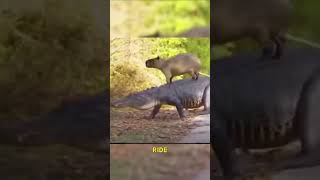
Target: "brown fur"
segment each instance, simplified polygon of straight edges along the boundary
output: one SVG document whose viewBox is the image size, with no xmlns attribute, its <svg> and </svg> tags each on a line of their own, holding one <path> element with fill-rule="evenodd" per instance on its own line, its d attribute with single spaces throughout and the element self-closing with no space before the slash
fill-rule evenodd
<svg viewBox="0 0 320 180">
<path fill-rule="evenodd" d="M 288 29 L 290 22 L 291 8 L 291 4 L 290 0 L 215 0 L 213 15 L 213 28 L 212 26 L 213 40 L 214 44 L 219 44 L 231 41 L 236 41 L 245 38 L 250 38 L 257 41 L 261 46 L 271 48 L 276 47 L 276 52 L 272 52 L 274 57 L 281 57 L 285 40 L 286 42 L 285 35 Z M 268 49 L 264 49 L 265 52 Z"/>
<path fill-rule="evenodd" d="M 165 59 L 161 59 L 159 56 L 155 58 L 149 59 L 146 62 L 146 67 L 151 68 L 156 68 L 162 71 L 164 74 L 166 78 L 167 83 L 171 83 L 173 78 L 176 76 L 181 75 L 188 73 L 192 76 L 193 79 L 198 79 L 200 68 L 200 60 L 195 55 L 188 53 L 184 53 L 186 54 L 179 54 L 175 56 L 171 57 L 166 60 Z"/>
</svg>

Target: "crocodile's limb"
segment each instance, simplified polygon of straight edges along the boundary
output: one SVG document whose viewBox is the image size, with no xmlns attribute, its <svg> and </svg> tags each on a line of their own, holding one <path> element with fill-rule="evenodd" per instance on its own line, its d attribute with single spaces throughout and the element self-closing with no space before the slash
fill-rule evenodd
<svg viewBox="0 0 320 180">
<path fill-rule="evenodd" d="M 173 102 L 175 105 L 178 112 L 179 116 L 181 120 L 185 120 L 185 119 L 187 115 L 187 111 L 184 111 L 184 108 L 180 101 L 177 99 L 176 98 Z"/>
<path fill-rule="evenodd" d="M 152 119 L 154 119 L 157 113 L 159 112 L 162 105 L 160 104 L 158 105 L 156 105 L 153 110 L 150 117 Z"/>
<path fill-rule="evenodd" d="M 186 117 L 188 113 L 187 114 L 187 110 L 184 110 L 184 108 L 179 99 L 173 98 L 169 100 L 170 104 L 168 105 L 171 105 L 175 106 L 178 112 L 179 116 L 182 119 L 180 120 L 184 120 Z M 157 113 L 159 113 L 160 109 L 162 104 L 158 104 L 160 105 L 156 105 L 153 110 L 151 114 L 151 119 L 154 119 Z"/>
<path fill-rule="evenodd" d="M 183 120 L 185 119 L 188 113 L 187 114 L 187 110 L 184 110 L 184 109 L 181 103 L 177 100 L 172 100 L 172 104 L 170 105 L 174 105 L 176 108 L 178 112 L 180 118 Z M 161 106 L 161 104 L 157 105 L 156 105 L 153 110 L 150 117 L 152 118 L 150 119 L 154 119 L 157 113 L 159 113 Z"/>
<path fill-rule="evenodd" d="M 214 119 L 215 119 L 211 133 L 211 136 L 214 137 L 213 141 L 214 143 L 210 145 L 212 145 L 215 152 L 222 168 L 223 174 L 225 177 L 232 178 L 236 176 L 240 175 L 240 173 L 236 164 L 235 157 L 235 155 L 233 151 L 233 146 L 231 142 L 229 136 L 228 138 L 226 126 L 219 115 L 220 114 L 214 113 Z"/>
</svg>

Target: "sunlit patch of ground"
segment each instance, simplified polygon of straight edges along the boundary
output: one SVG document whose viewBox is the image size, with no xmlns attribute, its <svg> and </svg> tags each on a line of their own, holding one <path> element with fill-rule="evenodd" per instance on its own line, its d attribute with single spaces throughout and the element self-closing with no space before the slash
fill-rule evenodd
<svg viewBox="0 0 320 180">
<path fill-rule="evenodd" d="M 210 149 L 208 144 L 173 144 L 165 145 L 154 144 L 156 145 L 148 144 L 112 144 L 110 150 L 110 164 L 111 180 L 133 180 L 137 179 L 142 180 L 174 180 L 178 179 L 191 180 L 200 172 L 208 166 L 210 158 Z M 168 147 L 168 153 L 152 153 L 152 146 L 163 146 Z"/>
</svg>

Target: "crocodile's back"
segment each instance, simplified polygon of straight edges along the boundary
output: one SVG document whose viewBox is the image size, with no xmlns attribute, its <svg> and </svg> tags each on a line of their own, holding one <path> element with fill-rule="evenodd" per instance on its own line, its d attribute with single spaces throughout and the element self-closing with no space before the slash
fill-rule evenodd
<svg viewBox="0 0 320 180">
<path fill-rule="evenodd" d="M 210 86 L 210 81 L 209 77 L 199 77 L 197 80 L 189 78 L 188 79 L 178 80 L 173 82 L 173 83 L 162 86 L 164 89 L 169 90 L 168 96 L 173 96 L 179 99 L 182 104 L 185 108 L 197 108 L 203 105 L 203 98 L 205 90 Z"/>
</svg>

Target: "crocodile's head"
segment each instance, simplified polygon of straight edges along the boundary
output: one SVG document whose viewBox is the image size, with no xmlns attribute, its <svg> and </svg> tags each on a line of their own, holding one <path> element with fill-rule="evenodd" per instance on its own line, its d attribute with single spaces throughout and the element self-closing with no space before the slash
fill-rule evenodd
<svg viewBox="0 0 320 180">
<path fill-rule="evenodd" d="M 138 94 L 133 94 L 123 98 L 113 101 L 111 104 L 112 107 L 120 108 L 129 107 L 141 110 L 146 110 L 152 108 L 156 105 L 156 99 L 151 96 L 150 95 L 141 93 L 136 93 Z"/>
</svg>

